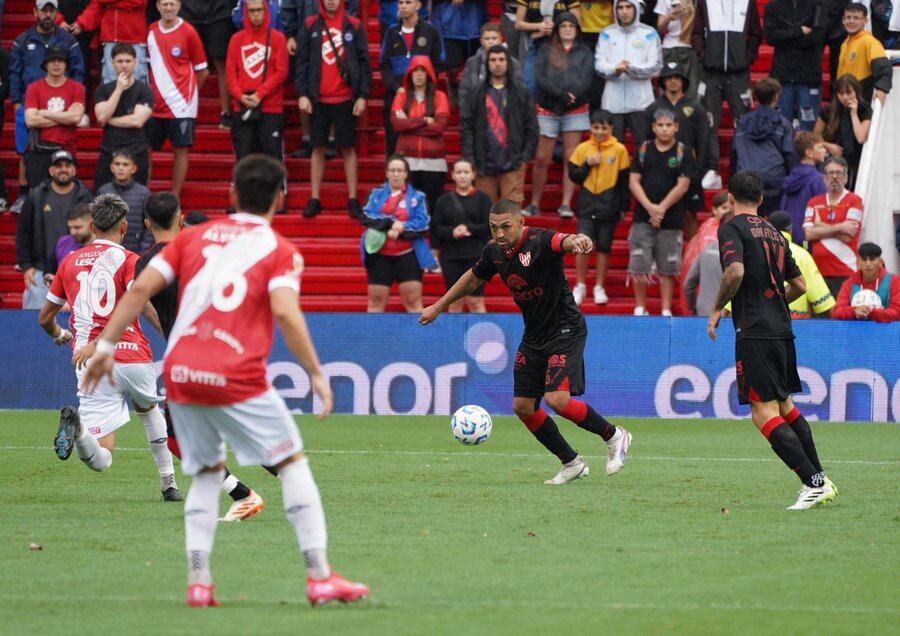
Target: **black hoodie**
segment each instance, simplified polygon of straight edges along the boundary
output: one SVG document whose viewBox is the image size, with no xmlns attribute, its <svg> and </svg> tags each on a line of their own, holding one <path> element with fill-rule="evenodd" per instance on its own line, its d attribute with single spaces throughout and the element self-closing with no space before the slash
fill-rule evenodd
<svg viewBox="0 0 900 636">
<path fill-rule="evenodd" d="M 782 83 L 795 83 L 820 88 L 822 81 L 822 69 L 821 64 L 827 19 L 827 11 L 820 0 L 770 0 L 764 10 L 764 34 L 766 42 L 774 47 L 774 53 L 770 75 Z M 809 34 L 804 34 L 801 29 L 804 25 L 812 30 Z"/>
</svg>

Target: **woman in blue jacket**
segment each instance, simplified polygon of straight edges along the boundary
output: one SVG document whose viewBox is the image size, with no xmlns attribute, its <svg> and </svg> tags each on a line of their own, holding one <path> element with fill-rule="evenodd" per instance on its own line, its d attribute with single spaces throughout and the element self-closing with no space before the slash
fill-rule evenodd
<svg viewBox="0 0 900 636">
<path fill-rule="evenodd" d="M 396 280 L 405 312 L 414 313 L 422 312 L 422 289 L 423 271 L 432 269 L 437 266 L 425 237 L 430 224 L 425 195 L 408 184 L 410 167 L 401 155 L 393 155 L 386 162 L 386 182 L 372 191 L 364 207 L 361 221 L 366 229 L 361 238 L 361 257 L 367 273 L 368 291 L 368 313 L 383 313 L 386 309 L 392 283 Z"/>
</svg>

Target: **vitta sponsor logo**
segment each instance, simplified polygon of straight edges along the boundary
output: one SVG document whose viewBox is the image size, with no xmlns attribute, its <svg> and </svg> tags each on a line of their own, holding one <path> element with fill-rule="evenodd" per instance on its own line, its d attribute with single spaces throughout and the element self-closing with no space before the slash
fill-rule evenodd
<svg viewBox="0 0 900 636">
<path fill-rule="evenodd" d="M 118 350 L 139 351 L 140 347 L 137 344 L 129 342 L 118 342 L 115 347 Z"/>
<path fill-rule="evenodd" d="M 171 381 L 178 384 L 192 383 L 216 387 L 225 387 L 228 381 L 224 375 L 209 371 L 203 370 L 193 369 L 184 365 L 173 365 L 169 375 Z"/>
</svg>

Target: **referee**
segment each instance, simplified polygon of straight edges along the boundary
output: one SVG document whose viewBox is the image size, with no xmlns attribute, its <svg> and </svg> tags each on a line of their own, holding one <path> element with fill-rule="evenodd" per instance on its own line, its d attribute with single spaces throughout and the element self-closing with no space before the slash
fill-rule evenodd
<svg viewBox="0 0 900 636">
<path fill-rule="evenodd" d="M 837 489 L 825 475 L 819 460 L 809 425 L 792 401 L 791 394 L 802 389 L 797 369 L 794 339 L 788 305 L 806 292 L 806 284 L 783 235 L 756 213 L 763 199 L 764 187 L 762 179 L 753 172 L 743 171 L 735 174 L 728 183 L 728 197 L 734 213 L 723 218 L 718 231 L 720 260 L 724 273 L 707 327 L 708 336 L 715 341 L 718 323 L 725 305 L 731 300 L 735 335 L 735 356 L 739 404 L 749 404 L 753 421 L 781 460 L 798 475 L 803 484 L 796 503 L 787 509 L 806 510 L 826 503 L 836 497 Z"/>
</svg>

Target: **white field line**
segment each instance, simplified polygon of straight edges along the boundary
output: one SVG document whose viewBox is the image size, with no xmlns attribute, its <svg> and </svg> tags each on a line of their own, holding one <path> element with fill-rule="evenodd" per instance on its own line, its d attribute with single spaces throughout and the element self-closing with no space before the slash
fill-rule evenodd
<svg viewBox="0 0 900 636">
<path fill-rule="evenodd" d="M 416 451 L 365 449 L 307 449 L 308 454 L 361 455 L 410 456 L 467 458 L 480 457 L 495 458 L 510 457 L 531 458 L 546 457 L 546 453 L 493 452 L 474 449 L 470 452 Z M 654 456 L 630 455 L 630 459 L 674 462 L 678 461 L 691 462 L 703 461 L 708 462 L 780 462 L 774 458 L 726 457 L 704 457 Z M 865 465 L 900 465 L 900 460 L 839 460 L 828 458 L 825 463 L 834 464 Z M 49 444 L 45 446 L 0 446 L 0 452 L 31 451 L 37 450 L 51 452 L 53 447 Z M 115 447 L 116 452 L 147 452 L 149 448 Z M 601 458 L 606 456 L 583 454 L 589 458 Z"/>
<path fill-rule="evenodd" d="M 900 615 L 900 609 L 893 607 L 850 607 L 829 605 L 825 606 L 776 606 L 736 603 L 645 603 L 598 601 L 573 602 L 569 601 L 556 602 L 544 600 L 540 606 L 544 609 L 562 610 L 681 611 L 744 611 L 794 613 L 798 614 L 811 613 Z M 159 603 L 183 603 L 183 595 L 156 595 L 150 596 L 104 595 L 76 596 L 70 595 L 41 595 L 37 597 L 30 595 L 0 593 L 0 600 L 13 603 L 22 602 L 33 603 L 38 602 L 61 603 L 87 603 L 94 604 L 98 602 L 127 603 L 152 601 Z M 261 604 L 296 606 L 306 606 L 305 600 L 298 597 L 275 599 L 238 600 L 219 597 L 220 602 L 231 607 L 254 606 Z M 466 607 L 478 606 L 488 609 L 496 607 L 534 609 L 533 601 L 505 599 L 471 599 L 466 601 Z M 417 607 L 459 608 L 458 603 L 441 599 L 417 599 Z M 374 596 L 371 601 L 385 609 L 391 606 L 379 602 Z"/>
</svg>

